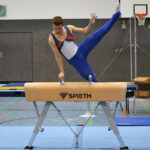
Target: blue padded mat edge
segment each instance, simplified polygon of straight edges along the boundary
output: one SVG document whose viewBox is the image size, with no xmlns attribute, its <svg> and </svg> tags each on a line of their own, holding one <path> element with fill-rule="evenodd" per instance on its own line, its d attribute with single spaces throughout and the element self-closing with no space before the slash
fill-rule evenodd
<svg viewBox="0 0 150 150">
<path fill-rule="evenodd" d="M 118 127 L 119 126 L 150 126 L 150 117 L 124 117 L 126 118 L 122 117 L 115 117 L 115 119 L 114 119 Z"/>
<path fill-rule="evenodd" d="M 25 82 L 20 82 L 22 83 L 9 83 L 1 87 L 24 87 Z"/>
</svg>

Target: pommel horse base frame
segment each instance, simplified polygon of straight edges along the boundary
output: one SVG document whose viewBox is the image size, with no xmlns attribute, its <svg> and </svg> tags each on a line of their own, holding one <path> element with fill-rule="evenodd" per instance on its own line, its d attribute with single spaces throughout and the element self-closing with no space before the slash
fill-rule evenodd
<svg viewBox="0 0 150 150">
<path fill-rule="evenodd" d="M 66 124 L 70 129 L 75 136 L 76 138 L 76 148 L 78 148 L 78 140 L 79 136 L 83 129 L 87 124 L 90 118 L 92 117 L 93 113 L 91 115 L 87 120 L 85 124 L 80 130 L 78 133 L 75 133 L 73 129 L 72 129 L 70 125 L 63 116 L 61 112 L 56 106 L 53 102 L 54 101 L 46 101 L 43 109 L 40 115 L 36 102 L 36 101 L 32 100 L 33 102 L 34 107 L 36 112 L 36 114 L 38 118 L 38 120 L 34 128 L 34 130 L 32 135 L 27 146 L 23 149 L 27 149 L 29 150 L 33 149 L 33 146 L 32 146 L 37 134 L 39 133 L 39 131 L 43 132 L 44 130 L 45 129 L 41 128 L 42 125 L 48 112 L 50 106 L 52 105 L 58 113 L 61 118 L 63 119 Z M 114 121 L 112 114 L 111 114 L 105 101 L 98 101 L 97 106 L 96 104 L 95 111 L 96 111 L 99 106 L 100 105 L 101 105 L 106 116 L 106 117 L 108 120 L 110 127 L 113 131 L 116 136 L 117 139 L 121 147 L 120 146 L 120 150 L 128 150 L 128 149 L 127 145 L 126 147 L 121 136 L 120 135 L 119 131 Z M 64 84 L 64 82 L 60 82 L 59 86 L 63 86 Z M 89 83 L 88 86 L 92 85 L 92 83 Z M 27 92 L 25 87 L 25 93 Z M 33 83 L 28 83 L 31 84 L 35 84 Z M 118 101 L 117 102 L 118 104 Z"/>
</svg>

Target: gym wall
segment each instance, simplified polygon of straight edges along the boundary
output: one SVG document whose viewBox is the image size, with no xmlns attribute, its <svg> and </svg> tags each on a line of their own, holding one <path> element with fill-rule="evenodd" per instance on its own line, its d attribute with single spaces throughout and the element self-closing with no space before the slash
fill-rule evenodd
<svg viewBox="0 0 150 150">
<path fill-rule="evenodd" d="M 56 0 L 58 1 L 50 0 L 0 0 L 0 4 L 2 3 L 7 6 L 7 15 L 1 18 L 0 19 L 9 20 L 14 20 L 33 19 L 51 19 L 54 17 L 52 16 L 60 15 L 64 17 L 62 18 L 69 19 L 88 19 L 91 13 L 92 12 L 96 12 L 99 18 L 110 18 L 112 14 L 115 10 L 116 5 L 118 0 L 70 0 Z"/>
<path fill-rule="evenodd" d="M 0 82 L 15 81 L 58 81 L 57 77 L 59 70 L 55 61 L 54 55 L 48 44 L 48 40 L 49 32 L 52 31 L 51 20 L 1 20 L 0 23 Z M 127 26 L 126 30 L 121 30 L 122 20 L 121 18 L 114 26 L 110 32 L 106 35 L 98 45 L 91 53 L 88 58 L 88 62 L 95 73 L 99 81 L 130 81 L 130 61 L 129 38 L 129 24 L 128 19 L 124 20 Z M 149 59 L 150 49 L 150 44 L 149 40 L 150 30 L 147 29 L 147 24 L 150 22 L 147 19 L 145 27 L 137 27 L 137 42 L 146 52 L 138 48 L 138 76 L 150 76 L 150 68 L 149 70 L 150 63 Z M 67 81 L 84 81 L 84 80 L 64 59 L 65 79 Z M 98 19 L 94 27 L 88 35 L 74 35 L 76 43 L 78 44 L 104 24 L 108 19 Z M 65 24 L 72 24 L 79 27 L 85 27 L 88 23 L 88 19 L 65 19 Z"/>
</svg>

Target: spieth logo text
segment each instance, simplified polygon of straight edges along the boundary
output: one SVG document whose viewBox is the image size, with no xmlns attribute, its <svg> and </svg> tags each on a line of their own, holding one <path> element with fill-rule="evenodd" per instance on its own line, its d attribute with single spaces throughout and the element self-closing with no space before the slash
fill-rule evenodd
<svg viewBox="0 0 150 150">
<path fill-rule="evenodd" d="M 76 98 L 80 98 L 80 99 L 84 98 L 91 99 L 92 97 L 92 95 L 91 94 L 83 93 L 72 93 L 62 92 L 64 93 L 60 93 L 60 95 L 63 99 L 68 98 L 72 98 L 70 99 Z"/>
</svg>

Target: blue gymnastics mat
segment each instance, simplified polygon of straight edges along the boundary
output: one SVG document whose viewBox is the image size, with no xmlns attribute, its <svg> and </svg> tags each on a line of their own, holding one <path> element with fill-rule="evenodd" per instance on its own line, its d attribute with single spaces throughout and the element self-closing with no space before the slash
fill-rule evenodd
<svg viewBox="0 0 150 150">
<path fill-rule="evenodd" d="M 75 138 L 72 133 L 68 127 L 44 127 L 44 132 L 38 134 L 35 141 L 33 145 L 34 146 L 34 150 L 75 150 L 73 149 L 80 150 L 119 150 L 120 146 L 115 136 L 112 131 L 108 131 L 108 127 L 85 127 L 79 139 L 79 148 L 75 148 Z M 23 150 L 24 148 L 27 144 L 32 134 L 34 127 L 18 126 L 0 126 L 0 150 Z M 125 143 L 129 148 L 131 150 L 150 150 L 150 127 L 141 127 L 134 126 L 130 127 L 119 127 L 119 130 L 122 137 Z M 79 127 L 73 127 L 73 129 L 77 132 Z"/>
<path fill-rule="evenodd" d="M 115 121 L 118 127 L 119 126 L 150 126 L 150 117 L 124 117 L 126 118 L 122 117 L 117 117 L 116 116 Z"/>
<path fill-rule="evenodd" d="M 25 82 L 17 82 L 19 83 L 16 82 L 12 83 L 14 82 L 10 83 L 9 83 L 2 86 L 3 87 L 24 87 Z"/>
</svg>

